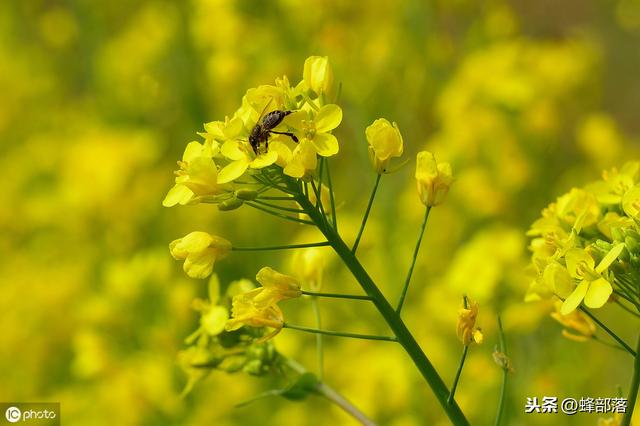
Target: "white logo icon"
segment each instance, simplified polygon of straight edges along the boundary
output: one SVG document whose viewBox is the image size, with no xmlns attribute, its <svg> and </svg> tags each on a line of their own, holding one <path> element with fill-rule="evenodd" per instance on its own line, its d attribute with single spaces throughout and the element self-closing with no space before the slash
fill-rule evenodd
<svg viewBox="0 0 640 426">
<path fill-rule="evenodd" d="M 5 414 L 6 420 L 11 423 L 15 423 L 19 421 L 21 417 L 21 410 L 18 408 L 13 406 L 6 409 Z"/>
</svg>

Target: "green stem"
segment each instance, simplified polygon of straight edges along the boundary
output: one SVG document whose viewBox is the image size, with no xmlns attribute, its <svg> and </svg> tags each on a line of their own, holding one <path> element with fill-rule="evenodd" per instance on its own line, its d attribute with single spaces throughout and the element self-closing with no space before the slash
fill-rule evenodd
<svg viewBox="0 0 640 426">
<path fill-rule="evenodd" d="M 398 340 L 394 337 L 390 336 L 370 335 L 354 333 L 332 331 L 306 327 L 284 323 L 282 328 L 287 328 L 295 330 L 318 334 L 328 335 L 332 336 L 353 338 L 358 339 L 371 340 L 388 341 L 395 342 Z"/>
<path fill-rule="evenodd" d="M 321 382 L 323 379 L 323 369 L 324 362 L 323 349 L 323 337 L 321 333 L 316 333 L 316 346 L 318 366 L 318 376 Z M 317 297 L 312 297 L 312 304 L 315 315 L 316 323 L 316 327 L 319 329 L 322 329 L 321 314 L 319 305 L 319 301 Z"/>
<path fill-rule="evenodd" d="M 604 324 L 594 316 L 591 312 L 587 310 L 584 306 L 580 305 L 579 308 L 582 311 L 588 316 L 599 326 L 608 334 L 615 340 L 628 352 L 633 356 L 636 357 L 636 352 L 627 344 L 619 337 Z"/>
<path fill-rule="evenodd" d="M 599 338 L 595 335 L 592 335 L 591 338 L 594 341 L 602 345 L 619 350 L 626 352 L 626 351 L 623 347 L 619 346 L 619 345 L 604 341 Z"/>
<path fill-rule="evenodd" d="M 378 174 L 371 194 L 368 203 L 361 225 L 354 244 L 351 251 L 355 254 L 359 244 L 371 209 L 379 184 L 382 175 Z"/>
<path fill-rule="evenodd" d="M 621 423 L 621 426 L 628 426 L 631 424 L 631 420 L 633 413 L 636 401 L 638 397 L 638 392 L 640 384 L 640 356 L 636 354 L 634 365 L 634 370 L 632 380 L 630 387 L 629 394 L 627 398 L 627 404 L 628 404 L 626 412 Z M 640 353 L 640 337 L 639 335 L 637 346 L 637 352 Z"/>
<path fill-rule="evenodd" d="M 407 293 L 410 282 L 417 258 L 421 243 L 424 233 L 431 208 L 429 205 L 426 210 L 423 222 L 422 223 L 417 242 L 415 247 L 411 264 L 408 272 L 396 310 L 400 314 Z"/>
<path fill-rule="evenodd" d="M 639 314 L 623 304 L 623 303 L 616 299 L 615 298 L 615 303 L 617 304 L 624 310 L 636 317 L 640 318 L 640 314 Z"/>
<path fill-rule="evenodd" d="M 506 397 L 506 392 L 508 377 L 509 369 L 503 366 L 503 375 L 498 408 L 495 424 L 495 426 L 499 426 L 502 420 L 504 409 L 504 405 Z M 500 350 L 507 358 L 507 351 L 506 340 L 504 334 L 501 318 L 498 314 L 499 340 L 499 344 Z"/>
<path fill-rule="evenodd" d="M 303 213 L 305 212 L 299 209 L 287 207 L 269 203 L 261 200 L 259 199 L 255 199 L 251 202 L 259 204 L 265 207 L 270 208 L 275 210 L 279 210 L 287 212 L 295 213 L 296 214 Z"/>
<path fill-rule="evenodd" d="M 469 347 L 469 345 L 465 345 L 464 347 L 462 356 L 459 364 L 449 396 L 447 400 L 447 404 L 451 404 L 454 400 L 455 393 L 463 367 L 465 362 Z"/>
<path fill-rule="evenodd" d="M 323 162 L 325 166 L 327 175 L 327 182 L 330 195 L 330 199 L 332 218 L 333 226 L 336 232 L 338 232 L 337 218 L 336 211 L 334 194 L 331 177 L 329 165 L 329 160 L 327 157 Z"/>
<path fill-rule="evenodd" d="M 377 425 L 343 396 L 325 383 L 319 382 L 316 386 L 316 392 L 344 410 L 348 414 L 365 426 L 375 426 Z M 308 373 L 308 371 L 300 364 L 293 360 L 285 358 L 287 366 L 300 375 Z"/>
<path fill-rule="evenodd" d="M 315 195 L 316 200 L 315 211 L 319 211 L 322 221 L 315 224 L 320 228 L 330 227 L 329 223 L 321 198 L 321 185 L 319 190 L 312 179 L 310 183 Z M 324 229 L 320 229 L 321 231 Z"/>
<path fill-rule="evenodd" d="M 400 343 L 412 360 L 430 387 L 449 418 L 454 425 L 465 425 L 469 424 L 462 411 L 455 401 L 451 404 L 446 403 L 450 392 L 446 385 L 398 314 L 376 285 L 350 249 L 332 228 L 320 228 L 334 250 L 338 254 L 357 280 L 367 295 L 371 297 L 372 301 Z M 298 194 L 297 198 L 298 202 L 316 224 L 322 223 L 322 219 L 308 200 Z M 294 187 L 295 182 L 287 181 L 289 187 Z"/>
<path fill-rule="evenodd" d="M 313 292 L 302 290 L 302 294 L 305 295 L 318 297 L 335 298 L 349 299 L 364 300 L 373 300 L 369 296 L 365 295 L 351 295 L 347 294 L 329 293 L 325 293 Z"/>
<path fill-rule="evenodd" d="M 266 200 L 276 200 L 287 201 L 291 201 L 295 200 L 294 197 L 288 196 L 261 196 L 257 198 L 259 199 Z"/>
<path fill-rule="evenodd" d="M 257 247 L 232 247 L 232 251 L 261 251 L 280 250 L 295 249 L 304 248 L 321 247 L 330 245 L 330 242 L 319 242 L 317 243 L 299 244 L 283 245 L 279 246 Z"/>
</svg>

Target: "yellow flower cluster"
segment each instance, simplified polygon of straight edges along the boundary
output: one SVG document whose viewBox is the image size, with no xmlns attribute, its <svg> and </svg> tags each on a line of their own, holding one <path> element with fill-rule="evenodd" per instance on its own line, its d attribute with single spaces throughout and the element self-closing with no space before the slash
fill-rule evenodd
<svg viewBox="0 0 640 426">
<path fill-rule="evenodd" d="M 603 173 L 603 179 L 580 188 L 574 188 L 542 211 L 542 217 L 533 223 L 527 235 L 533 237 L 530 247 L 532 251 L 531 266 L 536 273 L 526 297 L 527 301 L 543 298 L 558 298 L 563 301 L 558 313 L 565 316 L 571 313 L 583 303 L 590 308 L 600 308 L 612 297 L 618 297 L 636 306 L 640 301 L 639 287 L 640 277 L 640 236 L 638 224 L 640 219 L 640 162 L 629 162 L 620 169 L 613 169 Z"/>
<path fill-rule="evenodd" d="M 342 122 L 342 111 L 340 107 L 327 101 L 327 95 L 332 92 L 333 77 L 328 57 L 312 56 L 305 61 L 303 80 L 293 87 L 286 76 L 275 80 L 275 85 L 263 85 L 248 90 L 242 99 L 241 106 L 226 120 L 206 123 L 201 134 L 203 142 L 194 141 L 187 145 L 176 175 L 175 184 L 163 201 L 163 205 L 168 207 L 203 202 L 218 203 L 222 210 L 239 207 L 243 200 L 237 193 L 247 183 L 245 178 L 275 164 L 282 169 L 284 175 L 300 179 L 308 179 L 314 175 L 317 165 L 317 157 L 331 157 L 339 152 L 338 140 L 330 133 Z"/>
</svg>

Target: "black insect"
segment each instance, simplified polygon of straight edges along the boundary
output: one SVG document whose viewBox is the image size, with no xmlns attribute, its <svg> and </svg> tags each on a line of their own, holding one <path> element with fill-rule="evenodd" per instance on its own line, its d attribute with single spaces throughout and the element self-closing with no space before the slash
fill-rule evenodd
<svg viewBox="0 0 640 426">
<path fill-rule="evenodd" d="M 298 143 L 298 139 L 292 132 L 284 132 L 274 131 L 273 129 L 281 123 L 286 116 L 292 113 L 292 111 L 273 110 L 264 116 L 261 121 L 259 120 L 252 130 L 249 136 L 249 142 L 255 153 L 258 154 L 260 146 L 264 143 L 266 149 L 268 149 L 268 140 L 271 133 L 278 134 L 288 135 L 294 142 Z"/>
</svg>

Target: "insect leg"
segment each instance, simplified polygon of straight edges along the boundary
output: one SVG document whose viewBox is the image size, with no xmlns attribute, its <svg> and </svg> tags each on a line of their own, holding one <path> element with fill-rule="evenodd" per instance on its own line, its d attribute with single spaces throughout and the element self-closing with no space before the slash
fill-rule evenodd
<svg viewBox="0 0 640 426">
<path fill-rule="evenodd" d="M 283 132 L 275 131 L 271 130 L 270 133 L 285 135 L 289 136 L 294 142 L 298 143 L 299 141 L 298 139 L 293 133 L 289 132 Z"/>
</svg>

